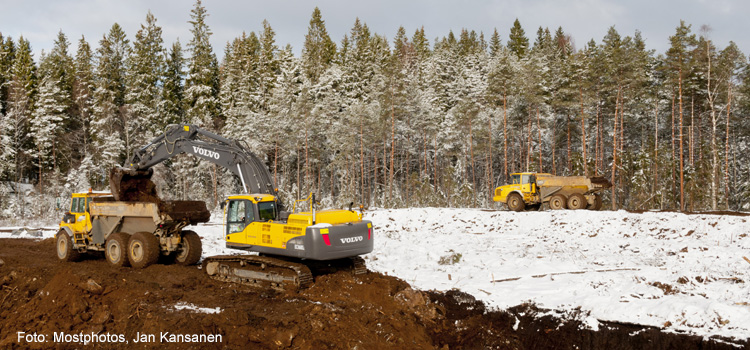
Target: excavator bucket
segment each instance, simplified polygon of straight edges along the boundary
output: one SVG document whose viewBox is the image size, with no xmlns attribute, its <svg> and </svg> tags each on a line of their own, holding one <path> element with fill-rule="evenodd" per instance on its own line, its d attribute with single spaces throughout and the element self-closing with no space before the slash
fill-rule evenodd
<svg viewBox="0 0 750 350">
<path fill-rule="evenodd" d="M 119 167 L 115 167 L 110 171 L 109 180 L 111 193 L 117 201 L 159 202 L 155 184 L 150 180 L 153 173 L 152 169 L 141 171 L 133 169 Z"/>
</svg>

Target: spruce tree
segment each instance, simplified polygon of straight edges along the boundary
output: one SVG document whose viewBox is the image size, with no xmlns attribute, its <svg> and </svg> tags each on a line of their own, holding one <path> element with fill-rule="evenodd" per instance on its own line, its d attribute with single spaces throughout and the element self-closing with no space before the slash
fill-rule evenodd
<svg viewBox="0 0 750 350">
<path fill-rule="evenodd" d="M 110 168 L 122 162 L 126 145 L 122 136 L 124 123 L 122 113 L 126 95 L 127 69 L 126 60 L 131 50 L 129 41 L 119 24 L 115 23 L 107 35 L 103 37 L 97 50 L 97 58 L 98 62 L 96 71 L 94 97 L 94 109 L 91 123 L 94 148 L 95 163 L 99 165 L 102 176 L 107 173 Z"/>
<path fill-rule="evenodd" d="M 12 70 L 15 54 L 15 45 L 12 38 L 8 37 L 4 39 L 1 32 L 0 34 L 0 115 L 4 115 L 7 111 L 8 95 L 10 83 L 12 79 Z"/>
<path fill-rule="evenodd" d="M 508 47 L 516 56 L 520 58 L 525 56 L 529 46 L 529 39 L 525 36 L 525 32 L 521 26 L 520 22 L 517 18 L 514 22 L 509 35 Z"/>
<path fill-rule="evenodd" d="M 212 33 L 206 22 L 207 12 L 201 1 L 197 0 L 191 12 L 191 32 L 193 36 L 188 45 L 188 49 L 191 55 L 188 61 L 188 75 L 185 86 L 186 116 L 186 121 L 211 130 L 217 129 L 222 123 L 218 99 L 219 83 L 219 75 L 218 62 L 210 44 L 209 39 Z"/>
<path fill-rule="evenodd" d="M 495 28 L 491 37 L 489 46 L 490 54 L 491 57 L 496 57 L 501 49 L 502 48 L 502 44 L 497 29 Z"/>
<path fill-rule="evenodd" d="M 162 30 L 156 23 L 156 19 L 149 10 L 146 19 L 146 23 L 142 25 L 136 36 L 132 53 L 129 57 L 128 70 L 128 84 L 129 88 L 126 95 L 126 101 L 127 111 L 124 115 L 124 123 L 123 130 L 126 143 L 126 158 L 129 158 L 132 151 L 164 130 L 159 128 L 162 118 L 159 108 L 161 101 L 164 70 L 165 66 Z"/>
<path fill-rule="evenodd" d="M 67 110 L 69 105 L 70 97 L 63 89 L 64 83 L 61 77 L 56 76 L 58 66 L 54 56 L 43 54 L 40 63 L 39 77 L 40 81 L 35 106 L 30 123 L 30 131 L 35 147 L 34 155 L 38 169 L 40 185 L 43 189 L 43 175 L 51 170 L 57 170 L 56 157 L 55 152 L 58 152 L 63 134 L 63 125 L 68 118 Z"/>
<path fill-rule="evenodd" d="M 94 107 L 94 92 L 95 84 L 94 77 L 93 54 L 89 44 L 82 35 L 79 41 L 74 63 L 74 74 L 71 117 L 70 122 L 71 127 L 67 132 L 71 142 L 71 154 L 73 159 L 79 163 L 72 163 L 73 170 L 69 173 L 67 182 L 72 185 L 72 190 L 80 190 L 92 187 L 89 181 L 95 169 L 92 158 L 91 133 L 91 123 Z"/>
<path fill-rule="evenodd" d="M 332 41 L 327 32 L 320 10 L 317 6 L 313 11 L 306 36 L 302 52 L 302 60 L 305 72 L 308 78 L 311 82 L 316 83 L 322 74 L 334 60 L 336 53 L 336 44 Z"/>
<path fill-rule="evenodd" d="M 29 160 L 33 151 L 29 131 L 29 123 L 32 115 L 37 88 L 36 66 L 34 62 L 30 42 L 21 36 L 16 47 L 11 73 L 11 79 L 8 89 L 8 95 L 7 110 L 2 121 L 2 127 L 0 157 L 0 168 L 5 176 L 15 181 L 20 181 L 25 178 L 29 178 L 35 175 L 25 172 L 29 167 Z"/>
<path fill-rule="evenodd" d="M 184 110 L 183 105 L 184 87 L 183 83 L 185 74 L 184 71 L 185 61 L 179 40 L 173 44 L 168 53 L 166 59 L 163 80 L 161 103 L 161 118 L 155 125 L 156 130 L 163 130 L 169 124 L 176 123 L 183 119 Z"/>
</svg>

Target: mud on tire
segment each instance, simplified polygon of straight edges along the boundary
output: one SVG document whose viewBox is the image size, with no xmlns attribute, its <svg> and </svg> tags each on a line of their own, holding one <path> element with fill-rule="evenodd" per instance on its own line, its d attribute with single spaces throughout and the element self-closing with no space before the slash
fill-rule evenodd
<svg viewBox="0 0 750 350">
<path fill-rule="evenodd" d="M 82 254 L 75 249 L 74 248 L 70 237 L 63 229 L 57 233 L 56 238 L 56 250 L 58 258 L 63 261 L 71 262 L 80 261 Z"/>
<path fill-rule="evenodd" d="M 191 265 L 195 264 L 199 261 L 202 254 L 202 244 L 199 235 L 193 231 L 186 230 L 181 233 L 183 233 L 182 242 L 182 249 L 175 253 L 174 258 L 175 263 L 182 265 Z"/>
<path fill-rule="evenodd" d="M 549 202 L 549 205 L 550 209 L 555 210 L 567 209 L 567 198 L 563 195 L 561 194 L 557 194 L 552 196 Z"/>
<path fill-rule="evenodd" d="M 522 197 L 517 193 L 511 193 L 508 197 L 507 202 L 508 208 L 513 211 L 518 212 L 522 212 L 525 208 L 525 202 L 524 202 Z"/>
<path fill-rule="evenodd" d="M 576 210 L 581 209 L 585 209 L 588 204 L 586 199 L 582 194 L 578 193 L 575 193 L 569 196 L 567 203 L 569 209 Z"/>
<path fill-rule="evenodd" d="M 128 245 L 130 237 L 127 233 L 117 232 L 110 235 L 107 239 L 105 245 L 105 258 L 110 265 L 118 267 L 126 267 L 130 265 L 128 254 Z"/>
<path fill-rule="evenodd" d="M 128 259 L 132 267 L 137 268 L 144 268 L 157 262 L 160 254 L 160 248 L 159 239 L 151 233 L 147 232 L 137 232 L 130 237 L 127 251 Z"/>
</svg>

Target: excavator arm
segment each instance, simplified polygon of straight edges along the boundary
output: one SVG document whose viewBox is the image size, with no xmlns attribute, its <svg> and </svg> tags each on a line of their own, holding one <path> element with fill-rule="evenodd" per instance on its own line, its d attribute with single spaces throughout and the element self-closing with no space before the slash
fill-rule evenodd
<svg viewBox="0 0 750 350">
<path fill-rule="evenodd" d="M 229 170 L 240 178 L 245 193 L 276 194 L 271 175 L 263 162 L 254 154 L 241 145 L 238 141 L 225 138 L 219 135 L 209 132 L 191 124 L 170 124 L 166 129 L 164 133 L 153 140 L 147 145 L 137 150 L 127 164 L 120 168 L 116 168 L 110 176 L 110 186 L 113 194 L 117 200 L 121 200 L 127 188 L 126 182 L 136 182 L 141 179 L 150 177 L 152 172 L 151 167 L 175 156 L 181 154 L 192 154 L 199 158 L 212 162 Z"/>
</svg>

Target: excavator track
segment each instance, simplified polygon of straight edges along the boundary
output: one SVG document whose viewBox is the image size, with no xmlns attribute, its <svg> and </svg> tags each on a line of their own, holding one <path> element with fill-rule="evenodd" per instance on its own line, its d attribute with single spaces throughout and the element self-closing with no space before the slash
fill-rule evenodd
<svg viewBox="0 0 750 350">
<path fill-rule="evenodd" d="M 294 291 L 309 287 L 313 282 L 313 276 L 310 270 L 306 265 L 266 256 L 244 255 L 227 255 L 225 256 L 214 256 L 205 258 L 203 262 L 203 269 L 210 278 L 225 282 L 231 282 L 263 288 L 269 288 L 281 291 Z"/>
</svg>

